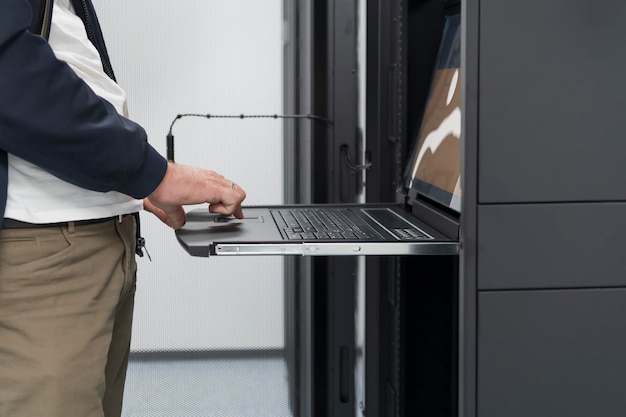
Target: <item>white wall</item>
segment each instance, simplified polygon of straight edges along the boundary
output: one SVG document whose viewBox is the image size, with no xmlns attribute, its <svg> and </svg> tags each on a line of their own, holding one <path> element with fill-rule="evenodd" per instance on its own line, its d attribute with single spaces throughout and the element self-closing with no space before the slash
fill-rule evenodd
<svg viewBox="0 0 626 417">
<path fill-rule="evenodd" d="M 131 118 L 146 128 L 152 145 L 165 155 L 165 136 L 174 117 L 179 113 L 244 114 L 282 114 L 282 0 L 206 0 L 184 1 L 147 0 L 117 1 L 94 0 L 118 82 L 127 90 Z M 153 261 L 139 259 L 138 289 L 132 350 L 158 350 L 283 348 L 283 270 L 281 258 L 191 258 L 178 246 L 173 232 L 146 212 L 142 216 L 143 234 Z M 207 167 L 233 179 L 247 191 L 246 205 L 282 203 L 282 127 L 279 119 L 202 119 L 188 118 L 177 121 L 174 127 L 177 163 Z"/>
</svg>

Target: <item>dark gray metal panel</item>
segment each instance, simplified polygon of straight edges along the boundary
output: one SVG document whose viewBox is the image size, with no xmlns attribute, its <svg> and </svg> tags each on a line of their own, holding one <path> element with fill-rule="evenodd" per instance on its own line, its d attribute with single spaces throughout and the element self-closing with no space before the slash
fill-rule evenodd
<svg viewBox="0 0 626 417">
<path fill-rule="evenodd" d="M 328 76 L 330 83 L 329 107 L 331 111 L 333 123 L 332 130 L 333 145 L 327 149 L 327 168 L 331 171 L 327 185 L 329 192 L 329 202 L 339 202 L 350 203 L 355 201 L 357 190 L 357 175 L 346 163 L 346 152 L 349 152 L 353 161 L 360 161 L 358 154 L 360 140 L 358 126 L 358 83 L 357 24 L 357 0 L 328 0 L 329 42 L 330 63 Z"/>
<path fill-rule="evenodd" d="M 479 203 L 622 200 L 626 194 L 626 143 L 623 139 L 626 123 L 623 112 L 626 107 L 626 54 L 622 53 L 626 32 L 626 3 L 614 1 L 609 3 L 590 0 L 481 0 L 480 5 L 480 143 L 479 150 L 480 172 Z"/>
<path fill-rule="evenodd" d="M 579 203 L 581 204 L 506 205 L 478 206 L 478 289 L 521 289 L 626 286 L 626 203 Z"/>
<path fill-rule="evenodd" d="M 358 407 L 355 401 L 355 382 L 354 378 L 355 348 L 355 335 L 356 281 L 356 257 L 349 259 L 340 259 L 332 258 L 328 259 L 327 280 L 328 295 L 326 307 L 328 320 L 327 325 L 328 338 L 327 351 L 327 387 L 328 415 L 335 417 L 351 417 L 356 414 Z"/>
<path fill-rule="evenodd" d="M 479 65 L 478 57 L 479 45 L 479 0 L 464 0 L 462 4 L 462 32 L 461 39 L 462 43 L 461 66 L 463 87 L 462 118 L 462 204 L 463 210 L 460 227 L 460 238 L 461 246 L 460 253 L 459 306 L 459 348 L 458 417 L 476 417 L 476 344 L 477 338 L 476 325 L 477 245 L 477 201 L 478 165 L 477 161 L 478 147 L 478 87 Z"/>
<path fill-rule="evenodd" d="M 498 292 L 480 293 L 479 298 L 479 325 L 480 339 L 478 347 L 478 416 L 483 417 L 590 417 L 622 417 L 626 408 L 624 389 L 626 382 L 626 289 L 608 290 L 531 291 L 502 293 Z"/>
<path fill-rule="evenodd" d="M 403 339 L 403 371 L 404 413 L 400 416 L 413 417 L 457 417 L 457 356 L 458 336 L 457 332 L 458 264 L 456 257 L 431 257 L 427 258 L 405 257 L 402 262 L 403 276 L 400 287 L 403 293 L 400 307 L 402 311 L 404 332 Z"/>
<path fill-rule="evenodd" d="M 284 105 L 284 114 L 315 114 L 317 110 L 314 105 L 314 91 L 317 87 L 318 82 L 316 69 L 312 65 L 314 53 L 313 48 L 313 7 L 310 1 L 300 0 L 284 0 L 284 15 L 285 35 L 283 52 L 284 56 L 284 91 L 283 95 Z M 284 203 L 308 203 L 312 202 L 313 186 L 312 176 L 313 154 L 312 139 L 316 130 L 326 128 L 325 124 L 319 120 L 303 119 L 285 119 L 283 139 L 284 151 L 283 159 L 284 169 Z"/>
<path fill-rule="evenodd" d="M 406 72 L 404 54 L 405 50 L 406 10 L 403 0 L 368 0 L 367 44 L 366 105 L 366 150 L 371 166 L 365 171 L 367 186 L 366 199 L 373 202 L 393 201 L 397 198 L 396 191 L 401 178 L 407 137 L 404 126 L 406 118 L 405 91 L 397 87 L 405 84 Z"/>
</svg>

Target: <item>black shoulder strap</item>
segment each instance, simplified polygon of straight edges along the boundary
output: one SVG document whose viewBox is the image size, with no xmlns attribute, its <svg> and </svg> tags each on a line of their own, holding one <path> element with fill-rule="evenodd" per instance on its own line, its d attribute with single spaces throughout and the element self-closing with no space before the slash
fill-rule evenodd
<svg viewBox="0 0 626 417">
<path fill-rule="evenodd" d="M 31 31 L 47 39 L 49 38 L 50 24 L 51 26 L 52 11 L 54 0 L 35 0 L 31 1 L 34 17 L 31 27 Z"/>
</svg>

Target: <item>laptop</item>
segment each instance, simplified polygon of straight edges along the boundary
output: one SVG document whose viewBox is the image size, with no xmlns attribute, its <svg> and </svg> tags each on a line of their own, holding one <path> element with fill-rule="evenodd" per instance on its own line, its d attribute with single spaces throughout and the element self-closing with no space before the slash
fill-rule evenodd
<svg viewBox="0 0 626 417">
<path fill-rule="evenodd" d="M 245 218 L 241 219 L 210 213 L 204 208 L 190 210 L 184 227 L 176 231 L 176 237 L 184 249 L 192 256 L 300 255 L 306 256 L 379 255 L 458 255 L 458 225 L 461 209 L 461 134 L 460 17 L 456 15 L 447 18 L 433 74 L 430 91 L 420 127 L 412 139 L 411 157 L 408 161 L 402 184 L 398 192 L 402 195 L 403 204 L 340 204 L 256 206 L 243 207 Z"/>
</svg>

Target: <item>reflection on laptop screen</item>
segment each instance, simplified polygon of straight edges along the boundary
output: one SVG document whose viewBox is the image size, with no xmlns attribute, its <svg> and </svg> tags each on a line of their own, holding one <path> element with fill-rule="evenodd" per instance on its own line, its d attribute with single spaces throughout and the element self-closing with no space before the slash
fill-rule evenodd
<svg viewBox="0 0 626 417">
<path fill-rule="evenodd" d="M 460 15 L 446 17 L 447 18 L 433 76 L 423 119 L 414 141 L 416 145 L 405 175 L 405 187 L 411 188 L 437 202 L 460 212 L 461 208 L 461 171 L 460 167 L 461 155 L 461 123 L 460 44 Z"/>
</svg>

